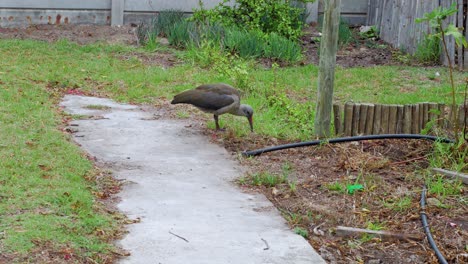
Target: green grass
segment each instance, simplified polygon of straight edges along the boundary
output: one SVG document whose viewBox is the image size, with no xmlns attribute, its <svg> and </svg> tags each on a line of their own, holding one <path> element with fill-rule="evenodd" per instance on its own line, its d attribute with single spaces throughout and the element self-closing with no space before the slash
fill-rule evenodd
<svg viewBox="0 0 468 264">
<path fill-rule="evenodd" d="M 166 70 L 156 65 L 147 65 L 136 59 L 122 59 L 122 55 L 131 56 L 139 53 L 149 56 L 153 55 L 144 49 L 100 44 L 81 46 L 62 40 L 53 44 L 28 40 L 1 40 L 0 45 L 3 58 L 0 63 L 0 206 L 0 251 L 15 254 L 20 258 L 39 250 L 43 244 L 60 251 L 70 247 L 78 259 L 88 257 L 100 262 L 99 254 L 108 252 L 111 246 L 99 233 L 113 234 L 118 223 L 107 212 L 99 210 L 92 193 L 97 188 L 93 182 L 84 179 L 93 173 L 92 165 L 58 128 L 62 118 L 55 104 L 59 95 L 63 92 L 72 89 L 98 93 L 120 101 L 136 103 L 153 103 L 159 100 L 170 100 L 174 94 L 204 83 L 224 82 L 242 86 L 245 91 L 244 102 L 252 105 L 255 110 L 255 133 L 265 136 L 291 140 L 312 139 L 318 67 L 313 65 L 271 69 L 252 67 L 252 61 L 241 61 L 232 56 L 221 61 L 214 67 L 198 67 L 196 62 L 182 64 Z M 336 68 L 336 80 L 335 101 L 343 103 L 347 101 L 402 104 L 428 101 L 448 104 L 449 89 L 445 69 L 395 66 L 382 66 L 370 68 Z M 247 136 L 250 132 L 245 119 L 227 115 L 220 120 L 239 137 Z M 271 186 L 286 182 L 285 175 L 256 174 L 257 183 Z M 430 78 L 436 71 L 441 73 L 441 82 Z M 186 51 L 173 51 L 179 58 L 186 58 Z M 462 83 L 463 74 L 456 73 L 456 84 Z M 440 189 L 435 182 L 430 192 L 437 193 Z M 287 174 L 289 170 L 286 165 L 282 174 Z M 213 121 L 209 121 L 209 126 L 214 128 Z M 201 56 L 213 56 L 209 52 Z"/>
</svg>

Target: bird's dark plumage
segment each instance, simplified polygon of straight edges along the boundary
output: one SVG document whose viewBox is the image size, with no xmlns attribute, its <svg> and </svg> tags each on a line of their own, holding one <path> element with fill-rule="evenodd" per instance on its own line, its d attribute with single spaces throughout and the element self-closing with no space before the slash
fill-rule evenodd
<svg viewBox="0 0 468 264">
<path fill-rule="evenodd" d="M 174 96 L 174 98 L 171 102 L 171 104 L 190 104 L 205 112 L 213 113 L 216 124 L 216 128 L 219 129 L 218 116 L 227 113 L 241 116 L 245 116 L 248 118 L 251 129 L 253 132 L 252 118 L 253 110 L 249 105 L 240 105 L 240 93 L 234 88 L 229 85 L 220 83 L 221 84 L 207 84 L 199 86 L 197 88 L 183 92 Z"/>
</svg>

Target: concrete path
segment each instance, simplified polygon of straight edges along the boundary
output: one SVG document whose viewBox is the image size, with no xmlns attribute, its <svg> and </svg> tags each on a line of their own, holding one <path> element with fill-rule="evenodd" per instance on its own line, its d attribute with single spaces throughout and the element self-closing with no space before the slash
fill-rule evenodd
<svg viewBox="0 0 468 264">
<path fill-rule="evenodd" d="M 71 114 L 104 116 L 104 119 L 73 121 L 74 139 L 90 154 L 113 171 L 115 177 L 129 181 L 119 195 L 121 200 L 117 207 L 132 219 L 141 218 L 141 222 L 127 226 L 130 232 L 118 244 L 131 252 L 131 256 L 122 259 L 119 263 L 152 264 L 228 264 L 262 264 L 266 263 L 295 264 L 326 263 L 302 237 L 293 233 L 273 205 L 263 195 L 244 193 L 231 182 L 241 174 L 241 170 L 226 151 L 189 128 L 184 128 L 184 121 L 162 120 L 154 120 L 153 116 L 154 112 L 143 111 L 137 106 L 118 104 L 107 99 L 70 95 L 65 97 L 62 106 Z M 110 108 L 98 110 L 96 105 L 106 106 Z"/>
</svg>

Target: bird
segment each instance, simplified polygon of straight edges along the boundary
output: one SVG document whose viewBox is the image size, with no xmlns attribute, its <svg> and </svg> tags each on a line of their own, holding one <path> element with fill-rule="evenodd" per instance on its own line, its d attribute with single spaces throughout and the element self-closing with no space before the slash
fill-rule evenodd
<svg viewBox="0 0 468 264">
<path fill-rule="evenodd" d="M 251 131 L 253 132 L 253 109 L 250 105 L 240 104 L 240 94 L 238 90 L 228 84 L 220 83 L 214 84 L 204 84 L 190 90 L 185 91 L 174 96 L 174 97 L 170 104 L 189 104 L 194 106 L 204 112 L 213 114 L 216 126 L 216 130 L 222 130 L 219 125 L 218 119 L 219 115 L 225 114 L 227 113 L 239 116 L 244 116 L 248 119 Z"/>
</svg>

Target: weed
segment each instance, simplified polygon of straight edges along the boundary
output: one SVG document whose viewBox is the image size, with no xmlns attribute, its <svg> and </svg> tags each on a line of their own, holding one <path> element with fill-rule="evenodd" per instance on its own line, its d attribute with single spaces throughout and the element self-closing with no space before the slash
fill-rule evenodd
<svg viewBox="0 0 468 264">
<path fill-rule="evenodd" d="M 274 175 L 270 173 L 266 172 L 262 172 L 260 173 L 256 173 L 251 176 L 251 182 L 253 185 L 260 186 L 273 187 L 279 184 L 285 183 L 286 182 L 286 178 L 284 176 Z"/>
<path fill-rule="evenodd" d="M 306 239 L 308 238 L 309 234 L 307 230 L 303 228 L 299 227 L 295 227 L 294 229 L 294 233 L 299 235 Z"/>
<path fill-rule="evenodd" d="M 368 223 L 367 221 L 367 226 L 366 228 L 370 230 L 374 230 L 376 231 L 383 230 L 384 228 L 384 223 L 374 222 L 369 221 Z M 365 243 L 370 241 L 374 239 L 375 235 L 373 235 L 365 233 L 361 236 L 360 241 L 361 243 Z"/>
<path fill-rule="evenodd" d="M 295 182 L 289 181 L 288 184 L 290 192 L 294 193 L 294 195 L 297 191 L 297 183 Z"/>
<path fill-rule="evenodd" d="M 414 54 L 414 56 L 419 62 L 429 64 L 434 64 L 438 63 L 440 59 L 441 49 L 440 41 L 439 40 L 435 38 L 431 38 L 427 36 L 424 36 L 423 40 L 419 43 Z"/>
<path fill-rule="evenodd" d="M 395 211 L 403 211 L 409 209 L 411 206 L 412 198 L 409 196 L 403 196 L 405 197 L 400 197 L 396 199 L 388 198 L 390 199 L 383 200 L 383 205 L 386 207 L 391 209 Z"/>
<path fill-rule="evenodd" d="M 456 195 L 460 195 L 461 194 L 463 189 L 463 185 L 461 181 L 459 180 L 455 180 L 445 179 L 444 177 L 440 176 L 435 176 L 433 177 L 431 176 L 426 178 L 426 184 L 428 189 L 428 193 L 434 194 L 440 197 L 440 198 L 444 198 L 448 196 Z"/>
<path fill-rule="evenodd" d="M 180 48 L 188 47 L 193 44 L 193 42 L 191 36 L 191 32 L 195 32 L 195 28 L 193 23 L 184 20 L 177 23 L 172 27 L 170 29 L 167 33 L 167 37 L 170 44 L 176 47 L 182 47 Z"/>
<path fill-rule="evenodd" d="M 339 46 L 345 46 L 354 40 L 353 34 L 349 26 L 345 20 L 340 19 L 340 22 L 338 30 L 338 42 Z"/>
<path fill-rule="evenodd" d="M 297 213 L 287 212 L 282 214 L 285 214 L 286 219 L 291 226 L 295 226 L 301 223 L 303 219 L 302 215 Z"/>
<path fill-rule="evenodd" d="M 329 190 L 330 191 L 332 191 L 344 194 L 345 193 L 347 193 L 347 189 L 345 184 L 339 182 L 335 182 L 333 183 L 325 184 L 325 188 Z"/>
<path fill-rule="evenodd" d="M 301 47 L 297 43 L 279 35 L 275 33 L 271 33 L 268 37 L 268 45 L 265 52 L 265 57 L 269 58 L 273 58 L 280 59 L 290 62 L 295 62 L 300 60 L 302 56 L 301 51 Z"/>
</svg>

